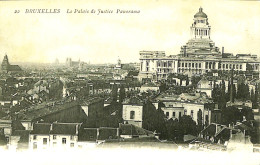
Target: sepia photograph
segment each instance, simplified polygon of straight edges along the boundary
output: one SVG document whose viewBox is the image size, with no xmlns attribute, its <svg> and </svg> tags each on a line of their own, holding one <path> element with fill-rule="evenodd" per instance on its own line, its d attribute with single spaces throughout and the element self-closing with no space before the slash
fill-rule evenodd
<svg viewBox="0 0 260 165">
<path fill-rule="evenodd" d="M 0 141 L 0 164 L 55 165 L 83 165 L 87 164 L 102 165 L 131 165 L 135 164 L 150 165 L 166 164 L 181 165 L 185 164 L 194 165 L 260 165 L 260 12 L 260 1 L 256 0 L 183 0 L 143 0 L 139 1 L 123 0 L 98 1 L 90 0 L 0 0 Z"/>
</svg>

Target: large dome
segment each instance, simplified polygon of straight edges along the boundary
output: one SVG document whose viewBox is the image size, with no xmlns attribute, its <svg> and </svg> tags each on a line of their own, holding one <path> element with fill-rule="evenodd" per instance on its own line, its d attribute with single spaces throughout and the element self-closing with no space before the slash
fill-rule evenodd
<svg viewBox="0 0 260 165">
<path fill-rule="evenodd" d="M 194 18 L 200 17 L 205 18 L 207 18 L 207 15 L 201 10 L 203 10 L 200 6 L 199 12 L 197 12 L 194 16 Z"/>
</svg>

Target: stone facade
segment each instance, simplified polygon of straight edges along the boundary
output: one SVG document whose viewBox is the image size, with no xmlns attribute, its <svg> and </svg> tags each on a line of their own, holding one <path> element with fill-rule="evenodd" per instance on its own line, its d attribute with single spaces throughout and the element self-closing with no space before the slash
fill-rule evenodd
<svg viewBox="0 0 260 165">
<path fill-rule="evenodd" d="M 164 51 L 140 51 L 140 69 L 139 78 L 140 80 L 146 78 L 151 79 L 155 81 L 167 79 L 168 75 L 171 73 L 178 73 L 185 74 L 190 76 L 195 75 L 201 75 L 207 73 L 207 72 L 230 71 L 233 69 L 234 71 L 243 72 L 249 71 L 257 73 L 259 76 L 260 68 L 260 60 L 257 59 L 255 55 L 245 54 L 240 54 L 236 56 L 224 54 L 224 47 L 221 54 L 218 47 L 216 47 L 214 42 L 210 38 L 211 32 L 211 28 L 209 25 L 207 16 L 202 10 L 202 8 L 200 8 L 199 12 L 194 15 L 194 19 L 193 23 L 191 27 L 191 38 L 185 46 L 181 47 L 180 54 L 167 56 Z"/>
</svg>

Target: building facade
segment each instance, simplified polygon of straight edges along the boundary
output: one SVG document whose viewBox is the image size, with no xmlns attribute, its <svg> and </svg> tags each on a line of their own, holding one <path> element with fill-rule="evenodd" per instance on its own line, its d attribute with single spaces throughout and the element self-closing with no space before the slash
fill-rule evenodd
<svg viewBox="0 0 260 165">
<path fill-rule="evenodd" d="M 211 39 L 211 27 L 208 22 L 208 18 L 201 8 L 200 8 L 198 13 L 195 14 L 192 25 L 190 28 L 190 32 L 191 38 L 186 45 L 182 46 L 179 55 L 174 55 L 166 56 L 165 51 L 140 51 L 140 65 L 139 80 L 147 78 L 155 81 L 167 79 L 168 75 L 172 73 L 178 73 L 185 74 L 190 76 L 195 75 L 200 75 L 204 74 L 208 72 L 224 72 L 233 70 L 242 73 L 249 72 L 253 73 L 259 77 L 260 68 L 260 61 L 256 55 L 246 54 L 238 54 L 234 57 L 232 54 L 224 53 L 224 47 L 220 53 L 219 49 Z"/>
</svg>

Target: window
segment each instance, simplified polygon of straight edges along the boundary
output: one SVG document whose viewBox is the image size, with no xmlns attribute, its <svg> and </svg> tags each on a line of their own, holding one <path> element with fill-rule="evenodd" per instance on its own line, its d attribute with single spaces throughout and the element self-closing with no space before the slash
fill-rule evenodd
<svg viewBox="0 0 260 165">
<path fill-rule="evenodd" d="M 66 144 L 66 138 L 62 138 L 62 144 Z"/>
<path fill-rule="evenodd" d="M 193 120 L 193 113 L 194 113 L 192 109 L 191 111 L 191 117 Z"/>
<path fill-rule="evenodd" d="M 37 149 L 37 142 L 34 142 L 33 145 L 33 149 Z"/>
<path fill-rule="evenodd" d="M 181 112 L 179 112 L 179 119 L 181 116 Z"/>
<path fill-rule="evenodd" d="M 240 69 L 242 69 L 242 65 L 240 65 Z"/>
<path fill-rule="evenodd" d="M 173 112 L 172 116 L 175 117 L 175 112 Z"/>
<path fill-rule="evenodd" d="M 130 119 L 135 119 L 135 111 L 130 111 Z"/>
<path fill-rule="evenodd" d="M 199 63 L 199 68 L 201 68 L 201 63 Z"/>
<path fill-rule="evenodd" d="M 209 120 L 209 118 L 207 114 L 205 117 L 206 122 L 210 121 Z"/>
<path fill-rule="evenodd" d="M 172 103 L 171 105 L 170 103 L 169 107 L 173 107 Z"/>
<path fill-rule="evenodd" d="M 187 110 L 184 110 L 184 115 L 187 115 Z"/>
<path fill-rule="evenodd" d="M 70 138 L 70 140 L 74 140 L 74 136 L 71 135 Z"/>
<path fill-rule="evenodd" d="M 74 147 L 74 143 L 70 143 L 70 147 L 74 148 L 72 147 Z"/>
<path fill-rule="evenodd" d="M 47 138 L 43 138 L 43 144 L 46 145 L 47 145 Z"/>
<path fill-rule="evenodd" d="M 53 135 L 53 139 L 56 140 L 57 136 L 56 138 L 56 135 Z"/>
<path fill-rule="evenodd" d="M 37 139 L 37 135 L 33 135 L 33 140 L 36 140 Z"/>
<path fill-rule="evenodd" d="M 166 112 L 166 117 L 169 118 L 169 112 Z"/>
</svg>

